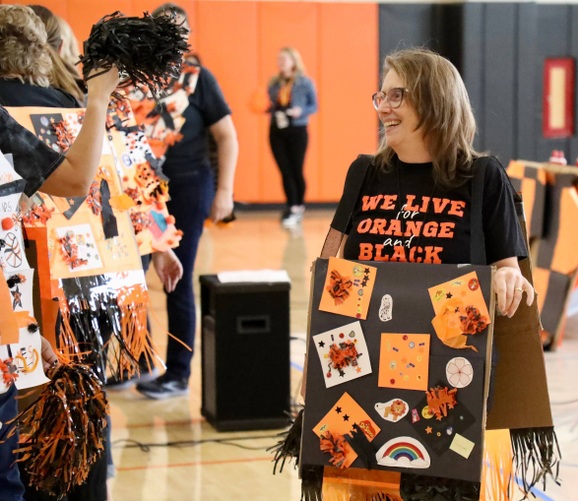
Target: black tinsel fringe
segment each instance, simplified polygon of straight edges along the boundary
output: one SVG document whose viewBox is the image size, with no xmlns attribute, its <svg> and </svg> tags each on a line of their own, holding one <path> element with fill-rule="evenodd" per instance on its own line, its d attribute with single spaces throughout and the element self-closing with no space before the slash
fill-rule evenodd
<svg viewBox="0 0 578 501">
<path fill-rule="evenodd" d="M 175 15 L 162 15 L 154 18 L 145 12 L 142 18 L 136 17 L 127 17 L 118 11 L 104 17 L 93 26 L 89 37 L 84 43 L 84 54 L 80 59 L 85 80 L 93 69 L 107 71 L 115 65 L 124 78 L 122 86 L 147 86 L 155 98 L 170 79 L 179 75 L 183 54 L 187 52 L 189 47 L 187 40 L 189 30 L 177 23 Z"/>
<path fill-rule="evenodd" d="M 511 440 L 514 458 L 515 475 L 527 497 L 532 487 L 542 482 L 542 488 L 545 489 L 548 476 L 559 486 L 559 470 L 561 458 L 560 449 L 553 426 L 547 428 L 537 428 L 515 429 L 510 430 Z"/>
<path fill-rule="evenodd" d="M 302 482 L 301 501 L 322 501 L 322 491 L 324 466 L 308 465 L 303 465 L 300 470 L 300 474 Z"/>
<path fill-rule="evenodd" d="M 400 492 L 404 501 L 478 501 L 480 498 L 480 483 L 460 480 L 402 473 L 401 478 Z"/>
<path fill-rule="evenodd" d="M 108 403 L 100 381 L 89 366 L 78 364 L 69 365 L 61 364 L 53 369 L 49 375 L 51 380 L 40 393 L 37 400 L 33 402 L 10 423 L 9 436 L 20 429 L 20 446 L 14 453 L 19 455 L 17 462 L 21 463 L 28 476 L 30 486 L 61 499 L 74 487 L 84 483 L 92 466 L 104 453 L 105 428 L 107 424 Z"/>
<path fill-rule="evenodd" d="M 279 472 L 282 472 L 286 461 L 295 461 L 295 466 L 296 468 L 299 461 L 303 420 L 303 407 L 291 422 L 291 424 L 288 430 L 278 435 L 278 436 L 283 437 L 276 445 L 266 450 L 275 452 L 273 460 L 274 464 L 273 474 L 275 474 L 278 466 L 279 466 Z"/>
</svg>

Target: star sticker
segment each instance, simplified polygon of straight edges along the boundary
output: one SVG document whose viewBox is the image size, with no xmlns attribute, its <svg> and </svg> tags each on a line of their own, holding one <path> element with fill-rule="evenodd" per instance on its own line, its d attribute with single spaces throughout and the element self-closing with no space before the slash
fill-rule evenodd
<svg viewBox="0 0 578 501">
<path fill-rule="evenodd" d="M 369 277 L 367 277 L 363 279 L 361 285 L 363 286 L 361 287 L 365 287 L 367 286 L 368 278 Z"/>
<path fill-rule="evenodd" d="M 336 407 L 335 410 L 337 414 L 340 414 L 342 412 L 342 408 L 340 407 Z"/>
<path fill-rule="evenodd" d="M 358 373 L 361 373 L 362 371 L 362 369 L 358 366 L 356 369 L 357 374 Z"/>
<path fill-rule="evenodd" d="M 323 348 L 325 346 L 325 342 L 324 341 L 320 341 L 318 344 L 320 348 Z"/>
<path fill-rule="evenodd" d="M 446 295 L 446 299 L 447 297 L 448 299 L 453 297 L 454 296 L 450 293 L 447 293 Z"/>
<path fill-rule="evenodd" d="M 12 290 L 11 293 L 13 297 L 13 310 L 17 306 L 22 307 L 22 294 L 19 290 L 17 286 L 16 288 L 13 292 Z"/>
<path fill-rule="evenodd" d="M 343 420 L 345 421 L 349 421 L 349 417 L 350 419 L 349 415 L 345 414 L 344 413 Z"/>
<path fill-rule="evenodd" d="M 365 268 L 364 273 L 364 274 L 368 275 L 370 274 L 370 270 L 369 268 Z M 368 279 L 369 279 L 369 276 L 365 277 Z"/>
<path fill-rule="evenodd" d="M 427 434 L 432 434 L 433 432 L 433 431 L 432 427 L 427 426 L 425 430 Z"/>
</svg>

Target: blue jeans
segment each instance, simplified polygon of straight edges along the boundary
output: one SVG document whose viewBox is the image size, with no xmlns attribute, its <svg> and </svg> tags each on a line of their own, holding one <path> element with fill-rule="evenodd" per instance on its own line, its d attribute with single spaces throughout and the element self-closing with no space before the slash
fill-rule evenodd
<svg viewBox="0 0 578 501">
<path fill-rule="evenodd" d="M 5 423 L 16 416 L 18 412 L 16 397 L 17 390 L 13 384 L 8 391 L 0 396 L 0 422 L 1 426 L 0 431 L 0 452 L 0 497 L 8 501 L 23 501 L 24 487 L 21 481 L 19 473 L 19 469 L 15 461 L 18 457 L 12 452 L 18 447 L 18 436 L 17 432 L 13 437 L 4 442 L 5 435 L 8 431 L 8 427 Z"/>
<path fill-rule="evenodd" d="M 183 267 L 183 276 L 172 293 L 166 294 L 166 303 L 168 318 L 168 331 L 193 350 L 195 341 L 196 319 L 195 300 L 193 290 L 193 273 L 196 256 L 205 221 L 209 215 L 215 192 L 214 174 L 209 166 L 176 174 L 162 166 L 170 180 L 169 185 L 170 200 L 167 204 L 169 213 L 175 217 L 177 228 L 183 231 L 183 236 L 178 247 L 174 249 Z M 166 362 L 168 375 L 175 378 L 189 380 L 193 353 L 169 336 L 168 341 Z"/>
</svg>

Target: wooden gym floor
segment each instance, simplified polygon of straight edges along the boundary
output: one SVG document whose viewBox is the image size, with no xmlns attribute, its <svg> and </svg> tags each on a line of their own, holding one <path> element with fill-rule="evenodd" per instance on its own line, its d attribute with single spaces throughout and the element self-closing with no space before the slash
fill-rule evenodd
<svg viewBox="0 0 578 501">
<path fill-rule="evenodd" d="M 113 454 L 116 467 L 116 476 L 110 483 L 113 501 L 161 501 L 176 500 L 199 501 L 298 501 L 300 497 L 300 482 L 292 465 L 286 464 L 283 473 L 273 475 L 272 455 L 265 450 L 277 442 L 279 430 L 218 433 L 201 415 L 201 358 L 198 334 L 189 396 L 159 401 L 150 400 L 136 392 L 134 388 L 109 393 L 112 417 Z M 236 222 L 225 228 L 208 227 L 201 241 L 194 280 L 198 295 L 198 275 L 234 270 L 286 269 L 292 281 L 290 307 L 291 329 L 291 377 L 293 398 L 297 396 L 301 381 L 309 288 L 309 268 L 321 249 L 332 213 L 325 210 L 311 210 L 306 213 L 301 229 L 287 231 L 280 226 L 278 212 L 240 212 Z M 553 413 L 563 457 L 561 472 L 562 486 L 548 483 L 546 491 L 536 490 L 537 499 L 548 501 L 578 501 L 578 394 L 575 383 L 578 379 L 578 315 L 569 318 L 562 344 L 556 351 L 545 353 Z M 154 339 L 160 353 L 164 356 L 166 343 L 166 314 L 160 282 L 151 269 L 148 280 L 153 308 L 152 318 Z"/>
</svg>

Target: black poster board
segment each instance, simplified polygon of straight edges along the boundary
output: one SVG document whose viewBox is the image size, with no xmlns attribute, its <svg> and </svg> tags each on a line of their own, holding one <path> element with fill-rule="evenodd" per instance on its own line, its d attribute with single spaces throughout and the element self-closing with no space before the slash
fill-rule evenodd
<svg viewBox="0 0 578 501">
<path fill-rule="evenodd" d="M 318 310 L 327 277 L 329 259 L 317 259 L 314 269 L 306 368 L 306 392 L 301 454 L 301 465 L 333 465 L 331 455 L 321 450 L 319 437 L 314 430 L 329 412 L 338 412 L 340 419 L 350 420 L 348 414 L 338 404 L 346 392 L 363 409 L 380 430 L 368 444 L 353 443 L 353 449 L 360 454 L 349 467 L 393 471 L 479 482 L 481 476 L 486 409 L 493 323 L 477 334 L 468 336 L 468 345 L 475 346 L 478 350 L 450 348 L 439 339 L 432 325 L 435 314 L 428 289 L 475 271 L 488 311 L 493 311 L 491 288 L 492 268 L 487 266 L 430 265 L 407 263 L 358 263 L 377 268 L 366 320 Z M 395 333 L 402 339 L 404 333 L 429 334 L 430 352 L 427 387 L 454 389 L 448 382 L 446 369 L 451 359 L 465 358 L 470 365 L 468 373 L 474 372 L 470 382 L 455 393 L 456 406 L 446 409 L 440 419 L 423 410 L 427 406 L 426 391 L 379 387 L 380 353 L 383 333 Z M 359 358 L 369 357 L 372 372 L 353 379 L 344 378 L 345 382 L 327 387 L 328 360 L 322 361 L 314 337 L 348 325 L 359 320 L 366 348 Z M 384 405 L 398 399 L 407 404 L 407 414 L 389 421 L 382 417 Z M 392 299 L 391 318 L 386 321 L 380 320 L 379 311 L 387 294 Z M 378 464 L 376 455 L 381 448 L 388 465 Z M 427 460 L 411 454 L 420 454 L 420 448 Z M 396 461 L 404 462 L 404 467 L 395 467 Z M 333 370 L 332 377 L 339 378 L 339 371 Z M 421 464 L 416 469 L 412 464 Z"/>
</svg>

